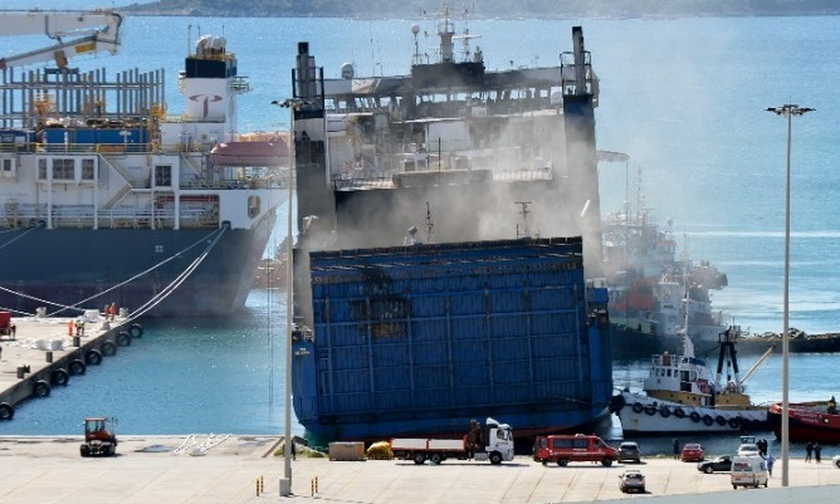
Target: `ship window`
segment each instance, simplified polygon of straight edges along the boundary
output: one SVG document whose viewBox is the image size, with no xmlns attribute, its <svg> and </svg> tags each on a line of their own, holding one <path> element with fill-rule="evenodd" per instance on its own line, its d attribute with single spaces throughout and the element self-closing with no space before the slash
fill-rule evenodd
<svg viewBox="0 0 840 504">
<path fill-rule="evenodd" d="M 261 211 L 261 202 L 259 196 L 253 195 L 254 196 L 249 196 L 248 201 L 248 216 L 253 219 L 259 215 Z"/>
<path fill-rule="evenodd" d="M 74 180 L 74 168 L 75 166 L 74 159 L 70 158 L 55 158 L 52 163 L 53 169 L 53 180 Z"/>
<path fill-rule="evenodd" d="M 39 180 L 47 180 L 47 159 L 42 158 L 38 160 L 38 176 Z"/>
<path fill-rule="evenodd" d="M 93 158 L 82 158 L 82 163 L 81 180 L 94 180 L 94 169 L 95 167 Z"/>
<path fill-rule="evenodd" d="M 172 186 L 172 167 L 169 165 L 155 165 L 155 186 L 164 186 L 168 187 Z"/>
<path fill-rule="evenodd" d="M 10 176 L 14 173 L 14 168 L 13 159 L 2 159 L 2 172 L 3 176 Z"/>
</svg>

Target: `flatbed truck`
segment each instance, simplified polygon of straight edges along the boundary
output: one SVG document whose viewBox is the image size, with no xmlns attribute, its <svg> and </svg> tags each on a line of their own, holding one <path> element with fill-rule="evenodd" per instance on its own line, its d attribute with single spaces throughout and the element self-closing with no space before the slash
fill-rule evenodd
<svg viewBox="0 0 840 504">
<path fill-rule="evenodd" d="M 396 458 L 406 460 L 413 460 L 415 464 L 422 465 L 428 460 L 433 464 L 439 464 L 447 459 L 487 461 L 495 465 L 499 464 L 503 461 L 512 461 L 514 456 L 514 439 L 511 427 L 488 418 L 483 427 L 474 420 L 468 434 L 461 439 L 413 438 L 393 438 L 390 442 L 392 452 Z"/>
</svg>

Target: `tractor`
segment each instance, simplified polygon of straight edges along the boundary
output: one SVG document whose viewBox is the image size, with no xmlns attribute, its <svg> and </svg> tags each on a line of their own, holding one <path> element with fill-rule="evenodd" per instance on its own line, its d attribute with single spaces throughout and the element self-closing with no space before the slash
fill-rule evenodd
<svg viewBox="0 0 840 504">
<path fill-rule="evenodd" d="M 100 456 L 111 456 L 116 454 L 117 440 L 115 432 L 116 420 L 112 417 L 90 417 L 85 419 L 85 441 L 80 447 L 81 457 Z"/>
</svg>

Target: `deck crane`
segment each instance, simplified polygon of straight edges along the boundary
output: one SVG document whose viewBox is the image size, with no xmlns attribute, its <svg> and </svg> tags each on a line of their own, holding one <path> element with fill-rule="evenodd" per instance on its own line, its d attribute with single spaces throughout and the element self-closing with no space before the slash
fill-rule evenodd
<svg viewBox="0 0 840 504">
<path fill-rule="evenodd" d="M 87 11 L 43 11 L 39 10 L 21 11 L 0 11 L 0 35 L 30 35 L 42 33 L 58 42 L 50 46 L 0 59 L 0 70 L 45 61 L 54 60 L 59 68 L 65 68 L 70 57 L 107 50 L 114 55 L 120 42 L 120 28 L 123 19 L 120 14 L 110 9 L 104 10 L 96 10 Z"/>
</svg>

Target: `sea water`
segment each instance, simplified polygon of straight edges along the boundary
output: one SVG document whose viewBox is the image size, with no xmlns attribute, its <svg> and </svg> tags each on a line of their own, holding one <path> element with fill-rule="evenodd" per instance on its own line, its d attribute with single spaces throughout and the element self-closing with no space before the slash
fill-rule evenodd
<svg viewBox="0 0 840 504">
<path fill-rule="evenodd" d="M 468 39 L 473 49 L 481 47 L 488 70 L 557 64 L 560 53 L 571 49 L 571 26 L 581 25 L 599 83 L 599 107 L 595 110 L 598 149 L 628 153 L 630 162 L 600 165 L 601 212 L 613 212 L 643 194 L 643 206 L 664 226 L 669 218 L 680 248 L 695 260 L 709 260 L 728 275 L 729 286 L 713 295 L 714 307 L 727 313 L 726 320 L 752 332 L 781 331 L 784 260 L 785 189 L 787 121 L 764 110 L 790 102 L 817 110 L 792 120 L 790 325 L 812 333 L 840 330 L 837 313 L 840 302 L 840 191 L 837 140 L 840 135 L 840 107 L 834 87 L 840 80 L 840 65 L 834 53 L 840 42 L 840 16 L 632 20 L 471 20 L 455 24 L 482 38 Z M 77 434 L 82 417 L 98 413 L 119 416 L 121 432 L 151 434 L 202 432 L 266 433 L 284 431 L 285 297 L 283 292 L 254 290 L 241 314 L 226 320 L 147 320 L 145 337 L 46 398 L 18 405 L 15 421 L 0 423 L 0 434 Z M 343 63 L 354 63 L 357 76 L 408 74 L 414 43 L 410 25 L 419 23 L 418 47 L 431 55 L 437 42 L 434 23 L 417 19 L 375 21 L 335 19 L 127 17 L 120 53 L 73 59 L 71 65 L 86 69 L 107 68 L 110 76 L 127 69 L 166 69 L 166 93 L 170 114 L 182 111 L 176 76 L 199 34 L 223 35 L 239 60 L 239 73 L 249 77 L 252 91 L 240 97 L 239 121 L 241 130 L 275 130 L 289 127 L 288 110 L 269 105 L 291 96 L 290 76 L 299 41 L 306 41 L 327 76 L 338 76 Z M 840 382 L 833 371 L 835 355 L 792 355 L 791 360 L 791 400 L 821 399 L 840 392 Z M 780 400 L 780 358 L 771 356 L 748 381 L 749 390 L 758 402 Z M 646 372 L 646 362 L 617 363 L 613 372 L 616 387 L 635 382 Z M 5 38 L 0 57 L 48 45 L 46 37 Z M 285 224 L 285 206 L 277 222 Z M 641 173 L 641 193 L 634 188 Z M 293 431 L 304 432 L 296 422 Z"/>
</svg>

